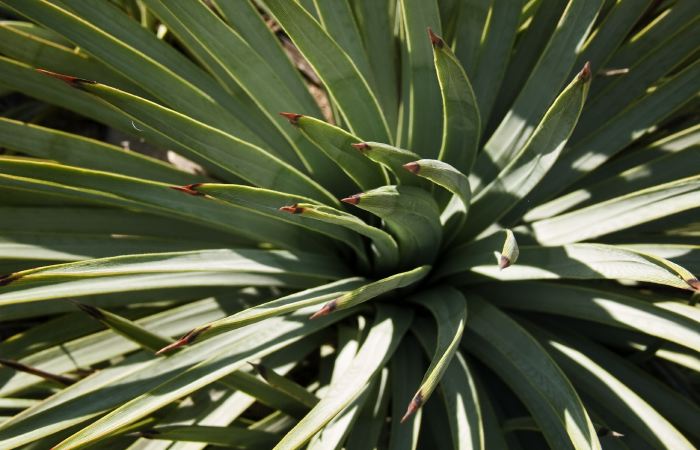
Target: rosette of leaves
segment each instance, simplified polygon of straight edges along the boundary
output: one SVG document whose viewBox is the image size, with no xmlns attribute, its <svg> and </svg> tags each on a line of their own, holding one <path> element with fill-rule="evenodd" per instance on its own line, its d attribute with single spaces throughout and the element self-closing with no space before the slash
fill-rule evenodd
<svg viewBox="0 0 700 450">
<path fill-rule="evenodd" d="M 0 324 L 0 448 L 202 449 L 208 446 L 239 448 L 684 449 L 699 443 L 700 314 L 697 307 L 700 219 L 697 27 L 700 5 L 696 0 L 513 0 L 262 0 L 1 0 L 7 19 L 0 23 L 0 87 L 3 95 L 22 95 L 43 107 L 19 121 L 9 112 L 0 121 L 0 269 Z M 69 116 L 85 118 L 168 154 L 166 162 L 112 143 L 49 127 L 48 117 Z M 189 160 L 198 170 L 184 170 L 175 161 Z"/>
</svg>

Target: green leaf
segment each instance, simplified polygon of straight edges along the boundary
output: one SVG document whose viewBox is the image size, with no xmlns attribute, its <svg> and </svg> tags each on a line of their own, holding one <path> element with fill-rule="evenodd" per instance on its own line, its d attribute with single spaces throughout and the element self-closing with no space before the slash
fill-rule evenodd
<svg viewBox="0 0 700 450">
<path fill-rule="evenodd" d="M 0 167 L 4 173 L 0 175 L 0 184 L 15 185 L 34 191 L 56 193 L 73 198 L 83 198 L 109 205 L 129 208 L 188 221 L 201 225 L 213 227 L 259 242 L 269 242 L 284 247 L 314 249 L 318 248 L 318 238 L 309 240 L 309 235 L 296 227 L 291 227 L 283 223 L 271 221 L 256 212 L 230 204 L 208 200 L 174 191 L 169 185 L 98 171 L 77 168 L 48 163 L 8 158 L 0 158 Z"/>
<path fill-rule="evenodd" d="M 404 403 L 397 400 L 409 398 L 414 393 L 415 386 L 419 384 L 425 367 L 422 353 L 417 349 L 418 343 L 414 337 L 409 334 L 403 340 L 390 361 L 389 368 L 391 378 L 390 383 L 392 402 L 390 414 L 392 419 L 390 425 L 388 450 L 404 450 L 408 449 L 415 450 L 418 444 L 422 422 L 423 410 L 419 409 L 415 414 L 408 419 L 407 423 L 401 423 L 399 418 L 405 413 Z"/>
<path fill-rule="evenodd" d="M 389 370 L 385 367 L 379 374 L 375 375 L 374 381 L 371 385 L 368 394 L 368 399 L 365 403 L 354 426 L 350 429 L 350 433 L 345 443 L 345 447 L 349 450 L 369 450 L 377 447 L 384 423 L 383 420 L 387 415 L 390 397 L 389 389 Z"/>
<path fill-rule="evenodd" d="M 241 177 L 256 186 L 303 195 L 335 203 L 335 198 L 322 187 L 305 175 L 261 148 L 202 122 L 147 100 L 107 86 L 95 83 L 78 82 L 78 87 L 96 96 L 132 117 L 142 127 L 149 127 L 155 131 L 232 174 Z"/>
<path fill-rule="evenodd" d="M 398 124 L 398 93 L 396 87 L 398 76 L 397 70 L 398 54 L 396 47 L 396 40 L 393 33 L 396 4 L 392 2 L 378 2 L 374 0 L 353 0 L 350 5 L 354 8 L 357 24 L 361 31 L 361 35 L 373 75 L 370 79 L 374 81 L 374 90 L 390 129 L 390 134 L 394 135 Z"/>
<path fill-rule="evenodd" d="M 397 179 L 403 184 L 416 185 L 415 180 L 408 176 L 403 169 L 404 165 L 421 157 L 414 152 L 378 142 L 363 142 L 358 144 L 352 144 L 360 153 L 371 160 L 389 169 Z"/>
<path fill-rule="evenodd" d="M 440 381 L 441 396 L 447 410 L 447 414 L 453 446 L 457 449 L 484 449 L 484 425 L 476 381 L 467 361 L 458 349 L 450 363 L 446 368 Z M 436 347 L 436 334 L 434 328 L 427 326 L 425 321 L 415 321 L 413 328 L 414 332 L 425 352 L 429 355 Z"/>
<path fill-rule="evenodd" d="M 84 137 L 5 118 L 0 118 L 0 139 L 5 147 L 35 157 L 54 160 L 66 164 L 98 170 L 112 171 L 121 174 L 175 184 L 185 184 L 202 181 L 202 177 L 188 174 L 158 160 L 105 143 Z"/>
<path fill-rule="evenodd" d="M 482 127 L 486 125 L 491 114 L 491 110 L 502 83 L 515 41 L 521 11 L 525 2 L 524 0 L 513 0 L 509 2 L 500 2 L 488 0 L 488 5 L 483 4 L 485 0 L 463 0 L 473 5 L 477 12 L 487 9 L 483 14 L 485 19 L 482 25 L 474 26 L 474 35 L 478 26 L 483 26 L 484 30 L 471 38 L 479 41 L 478 55 L 471 56 L 471 66 L 460 51 L 458 42 L 456 49 L 471 81 L 479 103 L 480 113 L 482 120 Z M 467 7 L 466 12 L 461 13 L 467 15 L 471 12 L 471 8 Z"/>
<path fill-rule="evenodd" d="M 487 23 L 487 17 L 491 8 L 491 0 L 460 0 L 459 5 L 458 16 L 455 25 L 454 51 L 465 71 L 473 76 L 477 73 L 479 55 L 482 45 L 482 36 Z M 498 31 L 507 34 L 505 30 Z M 515 33 L 515 25 L 512 32 Z"/>
<path fill-rule="evenodd" d="M 501 239 L 497 234 L 490 237 L 455 249 L 435 274 L 436 279 L 468 271 L 488 277 L 503 280 L 566 279 L 611 279 L 630 280 L 654 283 L 683 289 L 692 290 L 695 277 L 685 269 L 665 259 L 617 246 L 601 244 L 570 244 L 558 247 L 520 246 L 519 263 L 501 271 L 493 259 L 493 248 L 497 247 Z M 452 280 L 464 284 L 468 280 L 463 274 L 458 278 L 453 276 Z"/>
<path fill-rule="evenodd" d="M 448 238 L 460 229 L 466 219 L 471 200 L 471 190 L 467 176 L 450 165 L 441 161 L 423 159 L 403 165 L 406 169 L 420 177 L 425 178 L 438 185 L 446 189 L 454 195 L 443 211 L 440 218 L 441 222 L 445 228 L 445 234 Z"/>
<path fill-rule="evenodd" d="M 505 117 L 484 147 L 484 153 L 480 159 L 486 164 L 477 164 L 478 175 L 488 184 L 500 169 L 504 168 L 530 137 L 534 124 L 539 122 L 567 79 L 582 45 L 589 33 L 602 5 L 603 0 L 586 0 L 582 1 L 569 1 L 566 8 L 537 63 L 531 72 L 527 81 Z"/>
<path fill-rule="evenodd" d="M 436 158 L 438 155 L 442 125 L 440 98 L 440 92 L 434 63 L 431 42 L 427 33 L 429 27 L 438 34 L 442 34 L 438 5 L 436 0 L 401 0 L 400 4 L 403 28 L 405 32 L 405 36 L 407 52 L 407 69 L 403 72 L 408 78 L 403 83 L 408 83 L 408 90 L 403 98 L 404 106 L 404 113 L 407 117 L 408 136 L 407 146 L 426 158 Z"/>
<path fill-rule="evenodd" d="M 191 47 L 206 55 L 206 59 L 211 61 L 209 65 L 220 72 L 219 78 L 231 79 L 247 93 L 254 104 L 252 108 L 259 108 L 263 114 L 259 121 L 270 122 L 277 131 L 285 136 L 287 143 L 273 147 L 285 150 L 283 159 L 288 162 L 299 159 L 303 162 L 311 174 L 323 185 L 332 188 L 343 176 L 334 163 L 321 152 L 305 140 L 303 136 L 283 124 L 277 112 L 292 110 L 308 114 L 320 114 L 318 108 L 303 85 L 285 83 L 271 65 L 240 35 L 219 18 L 213 10 L 203 2 L 174 3 L 157 0 L 147 0 L 147 4 L 162 18 L 166 25 L 172 26 L 180 38 Z M 296 156 L 287 154 L 290 146 L 294 149 Z M 269 87 L 273 85 L 278 87 L 272 91 Z M 245 64 L 237 63 L 246 60 Z"/>
<path fill-rule="evenodd" d="M 532 336 L 506 315 L 484 301 L 471 295 L 466 298 L 470 313 L 463 348 L 474 354 L 491 368 L 513 391 L 523 402 L 538 423 L 548 444 L 553 448 L 564 449 L 600 449 L 601 445 L 584 406 L 570 382 L 547 353 Z"/>
<path fill-rule="evenodd" d="M 649 405 L 641 396 L 612 375 L 591 356 L 572 346 L 567 338 L 561 338 L 541 331 L 532 325 L 528 330 L 534 334 L 576 383 L 580 390 L 594 396 L 594 398 L 604 400 L 606 409 L 617 416 L 635 430 L 635 434 L 639 436 L 652 446 L 661 448 L 694 449 L 693 445 L 662 416 Z"/>
<path fill-rule="evenodd" d="M 197 327 L 188 332 L 185 336 L 175 343 L 168 347 L 175 348 L 192 343 L 195 339 L 211 337 L 277 316 L 288 313 L 310 306 L 319 304 L 331 298 L 343 295 L 350 290 L 362 285 L 364 280 L 360 278 L 350 278 L 319 286 L 292 294 L 251 307 L 232 315 Z M 159 351 L 163 352 L 171 349 L 165 348 Z"/>
<path fill-rule="evenodd" d="M 593 239 L 601 236 L 672 215 L 684 211 L 700 207 L 700 175 L 670 182 L 635 192 L 548 219 L 541 220 L 531 224 L 535 237 L 542 245 L 558 245 Z"/>
<path fill-rule="evenodd" d="M 296 314 L 282 319 L 271 319 L 263 325 L 250 327 L 242 333 L 229 333 L 189 348 L 165 360 L 160 360 L 160 371 L 167 370 L 164 380 L 155 379 L 155 383 L 139 383 L 138 391 L 143 392 L 135 397 L 130 396 L 128 401 L 95 422 L 56 445 L 55 450 L 76 448 L 98 441 L 117 432 L 122 428 L 143 418 L 166 405 L 229 374 L 242 367 L 249 359 L 261 357 L 274 352 L 332 323 L 333 319 L 310 323 Z M 193 362 L 185 366 L 181 365 L 188 360 Z M 336 317 L 340 319 L 345 315 L 341 313 Z M 309 314 L 303 310 L 298 313 Z M 224 341 L 228 344 L 221 348 Z"/>
<path fill-rule="evenodd" d="M 618 168 L 622 170 L 612 172 L 607 179 L 600 169 L 593 173 L 597 176 L 590 180 L 586 177 L 586 187 L 575 190 L 558 197 L 531 210 L 525 215 L 524 220 L 530 222 L 548 218 L 558 215 L 575 207 L 580 208 L 628 194 L 660 184 L 667 183 L 695 175 L 694 167 L 700 163 L 700 145 L 673 145 L 674 140 L 682 141 L 694 134 L 691 128 L 670 139 L 665 139 L 649 147 L 631 154 L 624 161 L 620 161 Z M 643 162 L 637 165 L 633 161 L 640 161 L 651 156 L 649 161 Z M 626 170 L 621 168 L 631 164 Z"/>
<path fill-rule="evenodd" d="M 494 180 L 475 195 L 472 204 L 472 213 L 467 221 L 463 236 L 475 236 L 502 217 L 518 202 L 524 197 L 545 177 L 557 160 L 576 124 L 584 104 L 592 76 L 590 66 L 586 65 L 581 71 L 556 99 L 526 143 L 509 161 Z"/>
<path fill-rule="evenodd" d="M 684 316 L 672 309 L 676 302 L 652 302 L 631 292 L 612 292 L 596 288 L 554 283 L 534 282 L 510 283 L 506 286 L 490 285 L 489 289 L 482 292 L 487 298 L 497 306 L 510 309 L 531 311 L 575 318 L 591 322 L 596 322 L 614 327 L 633 330 L 675 343 L 696 351 L 700 351 L 700 334 L 697 330 L 699 320 Z"/>
<path fill-rule="evenodd" d="M 477 153 L 481 129 L 481 120 L 477 100 L 469 80 L 464 70 L 449 46 L 439 37 L 431 34 L 434 56 L 434 63 L 440 87 L 443 105 L 443 123 L 442 144 L 438 158 L 458 168 L 463 172 L 468 174 L 471 170 Z"/>
<path fill-rule="evenodd" d="M 374 139 L 386 142 L 391 142 L 387 124 L 379 105 L 367 82 L 350 58 L 303 7 L 297 3 L 284 0 L 265 0 L 265 4 L 277 21 L 287 33 L 323 82 L 331 97 L 354 134 L 362 136 L 367 139 Z"/>
<path fill-rule="evenodd" d="M 20 13 L 50 28 L 59 29 L 61 34 L 92 55 L 99 55 L 103 62 L 119 73 L 129 78 L 169 106 L 186 114 L 191 114 L 196 120 L 205 120 L 213 126 L 218 127 L 257 144 L 262 144 L 263 140 L 257 136 L 251 124 L 244 121 L 245 114 L 234 115 L 230 109 L 226 109 L 213 99 L 225 102 L 226 91 L 192 62 L 138 24 L 115 6 L 108 3 L 97 7 L 73 0 L 62 0 L 61 4 L 44 0 L 17 1 L 7 0 L 6 4 Z"/>
<path fill-rule="evenodd" d="M 360 143 L 360 139 L 340 128 L 317 119 L 303 115 L 284 113 L 294 126 L 298 127 L 301 132 L 330 158 L 362 189 L 370 189 L 386 184 L 386 177 L 382 170 L 369 162 L 352 148 L 352 144 Z"/>
<path fill-rule="evenodd" d="M 695 91 L 693 82 L 700 73 L 700 61 L 689 65 L 673 76 L 666 79 L 652 91 L 629 105 L 624 110 L 603 124 L 586 138 L 567 149 L 554 168 L 558 177 L 548 179 L 529 195 L 525 200 L 531 205 L 537 205 L 551 197 L 576 181 L 585 173 L 592 172 L 631 143 L 650 131 L 660 122 L 692 100 Z M 522 205 L 522 209 L 527 210 L 530 206 Z"/>
<path fill-rule="evenodd" d="M 278 389 L 287 395 L 293 398 L 300 403 L 309 408 L 313 408 L 319 401 L 318 397 L 299 384 L 279 374 L 272 369 L 267 367 L 262 364 L 254 364 L 253 367 L 270 385 Z"/>
<path fill-rule="evenodd" d="M 279 449 L 290 449 L 297 448 L 306 442 L 346 406 L 363 389 L 366 384 L 381 368 L 390 358 L 410 324 L 413 314 L 408 310 L 387 305 L 377 305 L 377 314 L 366 338 L 351 365 L 345 372 L 342 377 L 333 383 L 324 397 L 315 408 L 290 431 L 274 448 Z"/>
<path fill-rule="evenodd" d="M 89 55 L 69 43 L 58 43 L 36 33 L 39 27 L 27 22 L 3 21 L 0 25 L 0 49 L 6 56 L 32 66 L 62 73 L 69 72 L 79 77 L 90 79 L 99 79 L 104 82 L 141 95 L 147 95 L 143 90 L 125 78 L 99 62 Z"/>
<path fill-rule="evenodd" d="M 142 431 L 141 434 L 150 439 L 205 443 L 214 446 L 240 449 L 243 448 L 260 448 L 269 447 L 273 445 L 279 437 L 273 434 L 260 431 L 251 430 L 241 427 L 195 426 L 160 426 L 153 429 Z"/>
<path fill-rule="evenodd" d="M 405 272 L 401 272 L 380 280 L 367 284 L 342 295 L 324 305 L 321 309 L 316 312 L 312 318 L 324 316 L 338 310 L 346 309 L 373 299 L 374 298 L 397 289 L 410 286 L 419 282 L 430 272 L 431 266 L 421 266 Z"/>
<path fill-rule="evenodd" d="M 255 211 L 272 219 L 289 223 L 300 226 L 306 229 L 329 237 L 348 246 L 353 250 L 358 259 L 362 260 L 364 265 L 368 266 L 366 259 L 364 245 L 360 238 L 349 231 L 312 220 L 303 215 L 289 214 L 280 209 L 286 205 L 295 204 L 301 202 L 315 202 L 311 199 L 305 197 L 259 188 L 244 185 L 224 184 L 213 184 L 207 183 L 187 186 L 183 189 L 197 193 L 202 193 L 236 206 Z"/>
<path fill-rule="evenodd" d="M 405 422 L 412 414 L 426 402 L 436 388 L 439 382 L 454 356 L 462 337 L 467 317 L 466 301 L 460 292 L 453 288 L 441 286 L 433 289 L 424 291 L 409 298 L 409 300 L 418 304 L 429 310 L 437 325 L 437 340 L 431 362 L 417 391 L 413 396 L 406 412 L 401 421 Z"/>
<path fill-rule="evenodd" d="M 313 220 L 340 226 L 353 231 L 368 238 L 372 241 L 372 251 L 374 255 L 375 268 L 381 272 L 393 269 L 399 263 L 399 250 L 398 245 L 391 235 L 379 228 L 374 227 L 367 224 L 361 219 L 354 215 L 326 206 L 304 203 L 298 203 L 284 208 L 284 210 L 290 213 Z"/>
<path fill-rule="evenodd" d="M 349 203 L 378 216 L 385 221 L 389 231 L 393 234 L 398 242 L 402 265 L 432 262 L 437 254 L 442 236 L 442 231 L 439 219 L 439 210 L 433 198 L 426 192 L 419 188 L 408 186 L 386 186 L 343 199 L 344 202 Z"/>
<path fill-rule="evenodd" d="M 136 343 L 146 350 L 155 352 L 156 351 L 169 343 L 168 339 L 150 331 L 133 321 L 103 309 L 86 304 L 76 303 L 79 308 L 117 333 Z"/>
</svg>

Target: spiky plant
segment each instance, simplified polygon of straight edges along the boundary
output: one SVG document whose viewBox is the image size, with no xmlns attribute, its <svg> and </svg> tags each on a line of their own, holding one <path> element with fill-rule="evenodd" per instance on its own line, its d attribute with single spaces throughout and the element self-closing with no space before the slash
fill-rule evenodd
<svg viewBox="0 0 700 450">
<path fill-rule="evenodd" d="M 700 177 L 697 0 L 303 0 L 1 0 L 7 19 L 0 24 L 0 89 L 13 100 L 0 121 L 0 228 L 0 325 L 0 448 L 200 449 L 210 445 L 236 448 L 457 449 L 690 449 L 699 442 L 700 313 L 692 298 L 699 291 Z M 134 145 L 143 141 L 173 164 L 114 145 L 117 132 Z M 86 123 L 103 123 L 101 140 L 84 137 Z"/>
</svg>

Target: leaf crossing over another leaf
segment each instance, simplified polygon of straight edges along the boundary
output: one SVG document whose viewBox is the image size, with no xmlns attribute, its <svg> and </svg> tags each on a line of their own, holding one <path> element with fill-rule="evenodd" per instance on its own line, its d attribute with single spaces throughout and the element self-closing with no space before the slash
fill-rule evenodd
<svg viewBox="0 0 700 450">
<path fill-rule="evenodd" d="M 543 245 L 558 245 L 587 240 L 675 214 L 689 209 L 700 208 L 700 175 L 698 175 L 655 186 L 615 198 L 557 216 L 535 222 L 532 226 L 536 239 Z"/>
<path fill-rule="evenodd" d="M 279 389 L 308 407 L 313 408 L 319 401 L 318 397 L 317 397 L 306 389 L 293 381 L 288 379 L 262 364 L 256 364 L 250 363 L 258 374 L 264 378 L 270 385 Z"/>
<path fill-rule="evenodd" d="M 499 245 L 501 238 L 496 234 L 489 237 L 455 248 L 435 270 L 434 279 L 442 279 L 448 276 L 453 281 L 463 284 L 477 282 L 480 277 L 468 278 L 463 275 L 468 272 L 502 280 L 573 279 L 611 279 L 628 280 L 653 283 L 688 290 L 697 290 L 699 284 L 696 277 L 686 269 L 666 259 L 620 246 L 601 244 L 570 244 L 558 247 L 521 246 L 518 263 L 507 270 L 500 270 L 493 262 L 493 249 Z"/>
<path fill-rule="evenodd" d="M 479 176 L 484 177 L 487 183 L 495 177 L 497 172 L 505 168 L 511 159 L 530 138 L 534 124 L 543 121 L 542 117 L 555 97 L 557 88 L 565 83 L 580 49 L 591 30 L 603 2 L 602 0 L 592 0 L 574 1 L 570 0 L 554 31 L 525 84 L 505 117 L 486 144 L 481 159 L 485 164 L 477 164 Z M 543 91 L 541 86 L 547 86 L 551 88 Z"/>
<path fill-rule="evenodd" d="M 416 184 L 415 180 L 408 176 L 402 168 L 405 164 L 420 158 L 419 155 L 411 151 L 403 149 L 390 145 L 377 142 L 362 142 L 353 145 L 358 151 L 371 160 L 386 167 L 392 172 L 399 182 L 403 184 L 414 185 Z"/>
<path fill-rule="evenodd" d="M 101 308 L 86 304 L 76 302 L 76 306 L 117 333 L 135 342 L 145 349 L 154 352 L 161 348 L 169 343 L 168 339 L 150 331 L 135 322 Z"/>
<path fill-rule="evenodd" d="M 692 450 L 696 448 L 686 438 L 638 394 L 616 378 L 603 366 L 596 360 L 595 354 L 589 355 L 573 344 L 579 339 L 571 337 L 554 336 L 535 326 L 527 326 L 529 332 L 535 336 L 549 352 L 552 356 L 578 385 L 580 390 L 599 399 L 605 399 L 605 407 L 624 422 L 633 427 L 641 438 L 654 447 Z"/>
<path fill-rule="evenodd" d="M 442 143 L 439 154 L 438 159 L 447 163 L 466 174 L 470 173 L 477 154 L 481 128 L 481 121 L 477 100 L 469 80 L 462 66 L 450 48 L 441 37 L 435 35 L 430 28 L 429 33 L 433 47 L 434 61 L 443 102 L 443 124 Z"/>
<path fill-rule="evenodd" d="M 500 308 L 539 312 L 559 316 L 571 317 L 589 322 L 596 322 L 617 328 L 629 329 L 672 342 L 695 351 L 700 351 L 700 331 L 696 330 L 699 321 L 667 307 L 670 302 L 651 302 L 646 298 L 632 292 L 614 292 L 598 288 L 584 287 L 559 283 L 529 281 L 508 283 L 508 287 L 491 284 L 481 292 L 491 302 Z"/>
<path fill-rule="evenodd" d="M 576 124 L 584 104 L 592 76 L 590 65 L 586 64 L 581 71 L 556 99 L 526 143 L 504 167 L 495 179 L 475 195 L 472 202 L 472 211 L 462 235 L 463 239 L 475 236 L 500 219 L 536 186 L 547 174 L 557 160 Z"/>
<path fill-rule="evenodd" d="M 440 219 L 444 228 L 445 242 L 449 242 L 454 235 L 463 225 L 466 219 L 471 200 L 471 190 L 468 177 L 458 170 L 449 164 L 438 160 L 433 160 L 421 159 L 421 160 L 410 162 L 402 166 L 408 171 L 420 177 L 425 178 L 451 192 L 453 196 L 441 214 Z"/>
<path fill-rule="evenodd" d="M 299 314 L 304 315 L 311 311 L 301 309 L 299 313 L 285 318 L 272 319 L 264 324 L 259 324 L 248 329 L 223 335 L 216 340 L 211 340 L 189 348 L 169 358 L 156 360 L 160 367 L 160 378 L 140 386 L 136 392 L 127 392 L 127 401 L 106 415 L 64 440 L 55 447 L 56 450 L 64 450 L 78 448 L 105 438 L 132 424 L 164 406 L 232 373 L 245 365 L 246 361 L 268 355 L 344 317 L 343 311 L 333 318 L 325 318 L 317 322 L 300 321 Z"/>
<path fill-rule="evenodd" d="M 407 287 L 419 282 L 430 272 L 431 266 L 421 266 L 409 271 L 399 273 L 377 281 L 364 285 L 333 300 L 327 303 L 311 317 L 313 319 L 327 315 L 335 311 L 349 308 L 372 299 L 378 296 L 397 289 Z"/>
<path fill-rule="evenodd" d="M 360 143 L 360 139 L 340 128 L 309 116 L 291 113 L 281 113 L 311 141 L 339 166 L 361 189 L 371 189 L 386 184 L 387 178 L 382 169 L 369 162 L 352 148 L 353 144 Z"/>
<path fill-rule="evenodd" d="M 410 325 L 412 318 L 412 311 L 384 304 L 377 304 L 377 313 L 373 322 L 370 326 L 368 334 L 350 366 L 340 378 L 332 384 L 323 399 L 275 446 L 276 450 L 297 449 L 305 443 L 355 398 L 368 382 L 390 358 Z"/>
<path fill-rule="evenodd" d="M 222 169 L 242 178 L 256 186 L 307 196 L 334 204 L 335 200 L 328 191 L 310 178 L 264 149 L 188 116 L 150 101 L 98 83 L 90 83 L 78 82 L 78 88 L 95 95 L 131 117 L 142 125 L 150 128 L 163 136 L 199 155 Z"/>
<path fill-rule="evenodd" d="M 442 229 L 439 218 L 439 209 L 434 199 L 426 192 L 420 188 L 408 186 L 385 186 L 373 190 L 342 199 L 342 201 L 351 204 L 368 211 L 383 219 L 386 223 L 389 230 L 395 237 L 398 243 L 402 263 L 404 267 L 411 264 L 432 263 L 439 249 L 442 237 Z"/>
<path fill-rule="evenodd" d="M 265 0 L 265 5 L 318 74 L 353 133 L 368 139 L 374 139 L 386 142 L 392 142 L 387 123 L 379 104 L 367 82 L 351 59 L 327 33 L 315 19 L 298 3 L 285 0 Z"/>
<path fill-rule="evenodd" d="M 405 422 L 413 413 L 425 403 L 437 387 L 439 382 L 453 358 L 461 340 L 467 318 L 467 308 L 466 301 L 459 291 L 451 287 L 441 286 L 411 296 L 408 300 L 424 307 L 429 310 L 437 325 L 437 341 L 431 361 L 419 388 L 411 400 L 401 422 Z"/>
<path fill-rule="evenodd" d="M 277 316 L 295 311 L 299 309 L 318 304 L 343 294 L 362 285 L 366 281 L 361 278 L 351 278 L 315 287 L 273 300 L 247 309 L 227 317 L 197 327 L 190 331 L 177 341 L 161 349 L 157 353 L 163 353 L 183 346 L 192 344 L 194 341 L 212 337 L 225 332 L 233 330 Z"/>
<path fill-rule="evenodd" d="M 538 423 L 548 444 L 553 448 L 562 449 L 602 449 L 595 430 L 583 404 L 571 383 L 539 343 L 516 322 L 505 314 L 485 301 L 473 295 L 467 295 L 467 305 L 469 312 L 469 318 L 464 340 L 462 344 L 463 348 L 474 354 L 487 365 L 502 379 L 506 382 L 525 405 Z"/>
<path fill-rule="evenodd" d="M 356 216 L 331 207 L 306 203 L 299 203 L 282 207 L 280 210 L 296 215 L 323 222 L 340 226 L 358 233 L 368 238 L 372 241 L 372 250 L 374 254 L 375 269 L 381 272 L 387 271 L 396 267 L 399 262 L 399 250 L 398 245 L 392 236 L 381 229 L 369 225 Z"/>
</svg>

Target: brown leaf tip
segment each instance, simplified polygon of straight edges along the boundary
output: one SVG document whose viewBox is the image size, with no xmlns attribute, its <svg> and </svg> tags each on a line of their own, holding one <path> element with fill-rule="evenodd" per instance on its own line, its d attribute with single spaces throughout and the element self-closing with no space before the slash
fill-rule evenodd
<svg viewBox="0 0 700 450">
<path fill-rule="evenodd" d="M 104 316 L 102 312 L 97 308 L 93 306 L 78 302 L 74 302 L 77 307 L 94 318 L 98 320 L 100 320 L 104 319 Z"/>
<path fill-rule="evenodd" d="M 0 277 L 0 287 L 5 286 L 16 280 L 20 278 L 21 276 L 17 274 L 9 274 L 1 276 Z"/>
<path fill-rule="evenodd" d="M 287 119 L 293 125 L 298 125 L 299 119 L 304 116 L 301 114 L 285 112 L 280 112 L 279 114 Z"/>
<path fill-rule="evenodd" d="M 591 76 L 592 75 L 590 62 L 586 62 L 581 70 L 578 75 L 578 79 L 583 82 L 586 82 L 590 80 Z"/>
<path fill-rule="evenodd" d="M 429 36 L 433 47 L 437 48 L 441 48 L 445 45 L 444 40 L 433 32 L 432 28 L 429 27 L 427 30 Z"/>
<path fill-rule="evenodd" d="M 511 260 L 507 257 L 503 255 L 501 255 L 499 262 L 499 270 L 502 270 L 508 267 L 512 264 Z"/>
<path fill-rule="evenodd" d="M 354 148 L 361 152 L 364 152 L 370 149 L 371 148 L 368 143 L 362 142 L 361 143 L 357 143 L 351 144 Z"/>
<path fill-rule="evenodd" d="M 97 81 L 89 80 L 72 76 L 61 74 L 43 69 L 36 69 L 36 71 L 44 75 L 54 78 L 58 79 L 65 82 L 72 87 L 79 87 L 84 84 L 97 84 Z"/>
<path fill-rule="evenodd" d="M 205 194 L 196 190 L 197 187 L 201 186 L 202 183 L 193 183 L 195 184 L 191 184 L 183 186 L 170 186 L 171 189 L 186 193 L 190 195 L 197 196 L 201 196 L 205 195 Z"/>
<path fill-rule="evenodd" d="M 696 291 L 700 291 L 700 280 L 696 279 L 698 278 L 693 278 L 686 281 L 688 285 Z"/>
<path fill-rule="evenodd" d="M 156 352 L 156 355 L 160 355 L 181 347 L 188 345 L 195 341 L 196 338 L 211 327 L 207 326 L 206 327 L 195 329 L 186 334 L 178 340 L 161 349 Z"/>
<path fill-rule="evenodd" d="M 418 174 L 420 170 L 420 165 L 416 162 L 410 162 L 402 166 L 408 171 L 414 174 Z"/>
<path fill-rule="evenodd" d="M 360 203 L 361 195 L 363 194 L 354 194 L 354 195 L 344 198 L 340 199 L 342 202 L 354 205 L 356 205 Z"/>
<path fill-rule="evenodd" d="M 333 301 L 327 303 L 320 309 L 312 315 L 310 316 L 310 320 L 311 320 L 328 315 L 337 309 L 337 300 L 333 300 Z"/>
<path fill-rule="evenodd" d="M 418 392 L 413 398 L 409 404 L 406 412 L 399 423 L 404 423 L 423 405 L 424 399 L 422 393 Z"/>
<path fill-rule="evenodd" d="M 302 214 L 305 210 L 305 208 L 297 206 L 299 205 L 297 204 L 292 204 L 294 205 L 284 206 L 279 208 L 279 211 L 281 211 L 293 214 Z"/>
</svg>

